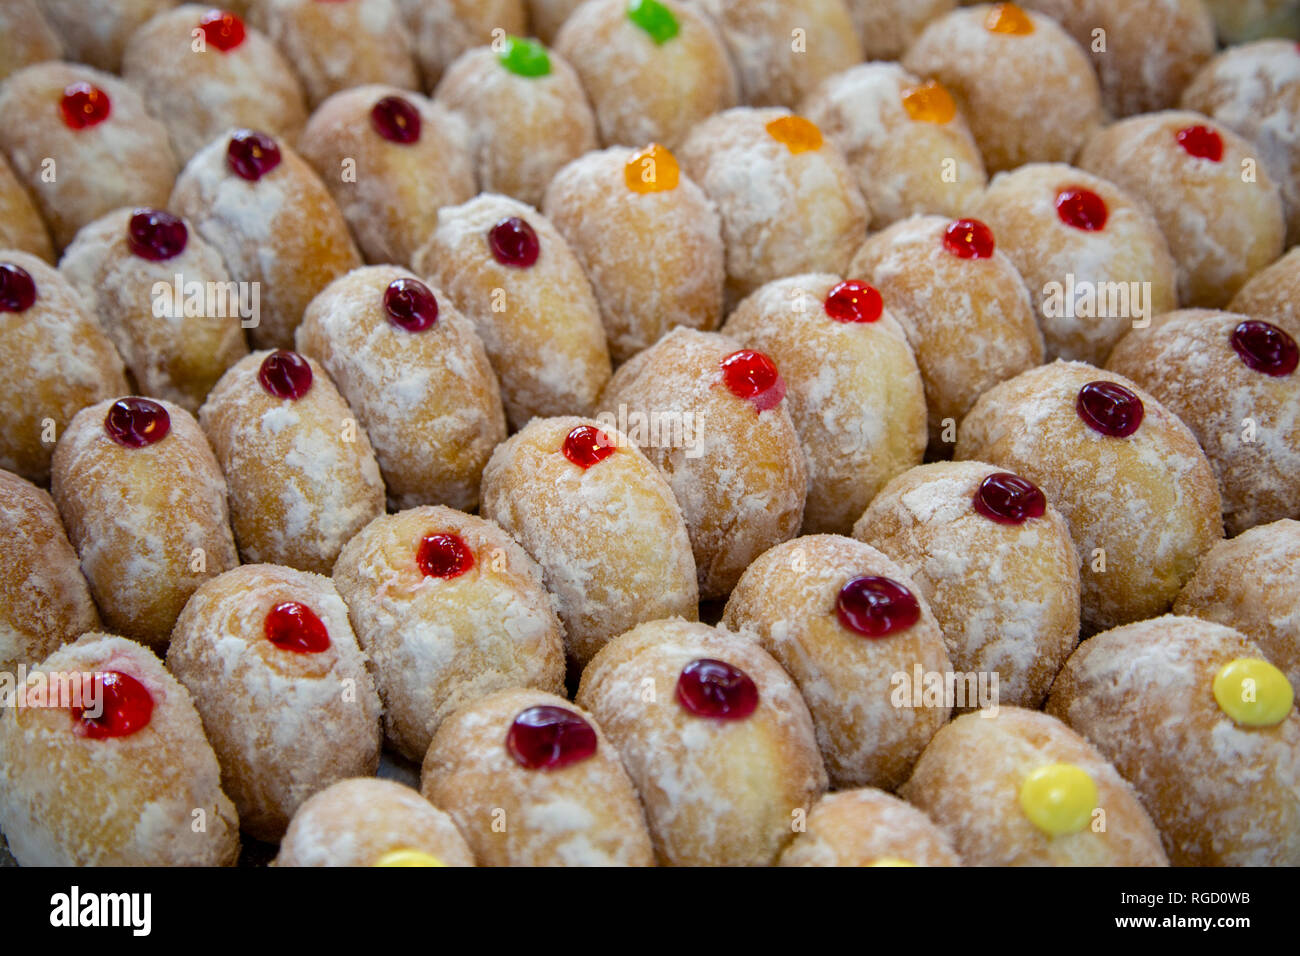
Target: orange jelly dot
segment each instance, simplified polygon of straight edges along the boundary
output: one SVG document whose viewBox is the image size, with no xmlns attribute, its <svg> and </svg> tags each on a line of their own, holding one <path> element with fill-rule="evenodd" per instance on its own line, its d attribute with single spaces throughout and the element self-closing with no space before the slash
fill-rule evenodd
<svg viewBox="0 0 1300 956">
<path fill-rule="evenodd" d="M 783 115 L 766 124 L 766 130 L 772 138 L 786 146 L 792 154 L 819 150 L 823 144 L 823 138 L 820 130 L 815 124 L 803 117 L 796 115 Z"/>
<path fill-rule="evenodd" d="M 910 117 L 915 121 L 943 124 L 950 122 L 956 116 L 956 105 L 950 94 L 943 85 L 933 80 L 929 80 L 919 85 L 911 87 L 902 92 L 902 103 Z"/>
<path fill-rule="evenodd" d="M 985 27 L 989 32 L 1013 35 L 1027 35 L 1033 33 L 1034 25 L 1032 21 L 1024 11 L 1017 5 L 1013 3 L 998 3 L 988 14 L 985 20 Z"/>
<path fill-rule="evenodd" d="M 632 156 L 625 165 L 624 173 L 627 187 L 634 193 L 643 194 L 671 191 L 677 187 L 679 180 L 679 165 L 670 150 L 656 143 L 652 143 Z"/>
</svg>

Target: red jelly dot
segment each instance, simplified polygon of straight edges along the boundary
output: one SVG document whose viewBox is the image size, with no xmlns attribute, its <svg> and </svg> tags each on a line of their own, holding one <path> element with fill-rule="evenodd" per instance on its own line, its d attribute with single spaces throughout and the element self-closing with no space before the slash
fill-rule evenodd
<svg viewBox="0 0 1300 956">
<path fill-rule="evenodd" d="M 241 129 L 232 134 L 227 151 L 227 159 L 229 167 L 240 177 L 250 181 L 256 181 L 279 165 L 281 158 L 279 147 L 270 136 L 253 130 Z"/>
<path fill-rule="evenodd" d="M 65 88 L 60 101 L 60 109 L 64 123 L 71 129 L 79 130 L 99 124 L 109 117 L 111 110 L 111 102 L 106 92 L 87 82 L 76 82 Z"/>
<path fill-rule="evenodd" d="M 167 436 L 170 429 L 170 416 L 162 405 L 146 398 L 128 397 L 114 402 L 110 407 L 104 422 L 105 432 L 117 443 L 125 447 L 140 448 L 157 443 Z"/>
<path fill-rule="evenodd" d="M 409 332 L 421 332 L 431 327 L 437 322 L 439 311 L 437 300 L 428 286 L 416 279 L 403 277 L 395 280 L 385 290 L 383 301 L 385 310 L 391 323 Z"/>
<path fill-rule="evenodd" d="M 526 709 L 514 719 L 507 734 L 506 745 L 513 758 L 526 769 L 554 770 L 577 763 L 595 755 L 598 743 L 594 728 L 580 715 L 562 707 L 541 705 Z"/>
<path fill-rule="evenodd" d="M 973 219 L 958 219 L 949 224 L 944 232 L 943 243 L 946 250 L 957 257 L 965 259 L 990 258 L 995 252 L 995 241 L 991 229 L 981 221 Z"/>
<path fill-rule="evenodd" d="M 1176 135 L 1177 141 L 1188 154 L 1196 158 L 1204 159 L 1214 162 L 1221 161 L 1223 154 L 1223 142 L 1219 133 L 1212 129 L 1203 125 L 1195 125 L 1179 130 Z"/>
<path fill-rule="evenodd" d="M 837 600 L 837 617 L 844 627 L 865 637 L 882 638 L 912 626 L 920 619 L 920 604 L 910 590 L 900 583 L 884 576 L 861 576 L 848 581 L 840 590 Z"/>
<path fill-rule="evenodd" d="M 133 254 L 151 261 L 165 261 L 182 253 L 186 248 L 188 236 L 187 227 L 181 219 L 165 211 L 147 208 L 142 208 L 134 211 L 128 225 L 128 246 Z"/>
<path fill-rule="evenodd" d="M 87 689 L 83 683 L 82 707 L 73 709 L 74 726 L 79 734 L 92 739 L 102 739 L 128 736 L 144 729 L 150 722 L 154 706 L 153 698 L 141 682 L 129 675 L 118 671 L 94 673 L 91 679 L 92 687 Z M 99 716 L 92 716 L 96 710 L 100 711 Z"/>
<path fill-rule="evenodd" d="M 1290 375 L 1300 362 L 1300 352 L 1294 339 L 1284 330 L 1268 322 L 1256 320 L 1242 321 L 1235 327 L 1231 337 L 1232 345 L 1244 363 L 1253 370 L 1277 377 Z"/>
<path fill-rule="evenodd" d="M 1055 207 L 1059 218 L 1065 224 L 1084 231 L 1099 231 L 1103 229 L 1109 216 L 1106 202 L 1095 192 L 1079 187 L 1065 187 L 1056 194 Z"/>
<path fill-rule="evenodd" d="M 472 551 L 463 539 L 453 534 L 431 534 L 422 538 L 417 550 L 416 559 L 418 565 L 425 576 L 448 579 L 457 577 L 469 571 L 474 566 L 474 556 Z"/>
<path fill-rule="evenodd" d="M 750 716 L 758 706 L 759 695 L 754 681 L 742 670 L 729 663 L 714 659 L 696 659 L 683 668 L 676 686 L 676 698 L 684 708 L 697 716 L 725 720 L 739 720 Z"/>
<path fill-rule="evenodd" d="M 282 650 L 305 654 L 322 652 L 329 648 L 330 641 L 327 629 L 315 612 L 299 602 L 291 601 L 279 604 L 269 611 L 264 622 L 264 635 L 269 641 Z"/>
<path fill-rule="evenodd" d="M 1002 524 L 1020 524 L 1030 519 L 1043 516 L 1046 509 L 1046 497 L 1035 484 L 1017 475 L 1009 473 L 995 473 L 984 478 L 975 494 L 973 503 L 976 511 L 985 517 Z"/>
<path fill-rule="evenodd" d="M 206 43 L 224 53 L 237 47 L 244 41 L 246 34 L 245 27 L 241 19 L 232 12 L 215 9 L 205 14 L 198 25 L 204 34 Z"/>
<path fill-rule="evenodd" d="M 278 350 L 271 353 L 264 358 L 259 369 L 258 380 L 266 392 L 279 399 L 299 400 L 311 389 L 313 378 L 311 367 L 304 357 L 295 352 L 284 350 Z"/>
<path fill-rule="evenodd" d="M 829 317 L 838 322 L 875 322 L 881 317 L 883 309 L 882 297 L 878 290 L 866 283 L 856 280 L 846 280 L 833 287 L 829 292 L 825 301 L 824 308 Z"/>
<path fill-rule="evenodd" d="M 24 268 L 12 263 L 0 263 L 0 312 L 22 312 L 31 307 L 37 299 L 36 285 L 30 274 Z"/>
<path fill-rule="evenodd" d="M 725 385 L 736 397 L 749 401 L 759 412 L 774 408 L 786 395 L 786 386 L 776 366 L 770 358 L 761 352 L 746 349 L 735 352 L 723 359 L 721 365 Z"/>
<path fill-rule="evenodd" d="M 528 223 L 517 217 L 510 217 L 502 220 L 492 227 L 489 234 L 489 243 L 493 256 L 501 264 L 518 268 L 527 268 L 532 266 L 539 256 L 540 246 L 536 233 Z"/>
<path fill-rule="evenodd" d="M 371 111 L 371 122 L 377 133 L 383 138 L 392 142 L 405 145 L 417 142 L 421 134 L 421 117 L 414 105 L 405 98 L 394 95 L 385 97 L 376 102 Z"/>
<path fill-rule="evenodd" d="M 1137 430 L 1144 418 L 1144 407 L 1140 398 L 1125 386 L 1109 381 L 1094 381 L 1083 386 L 1078 395 L 1076 406 L 1078 414 L 1090 428 L 1102 434 L 1114 437 L 1127 437 Z"/>
<path fill-rule="evenodd" d="M 615 453 L 616 447 L 606 434 L 597 428 L 589 425 L 579 425 L 569 432 L 563 443 L 562 452 L 569 461 L 585 470 L 597 464 Z"/>
</svg>

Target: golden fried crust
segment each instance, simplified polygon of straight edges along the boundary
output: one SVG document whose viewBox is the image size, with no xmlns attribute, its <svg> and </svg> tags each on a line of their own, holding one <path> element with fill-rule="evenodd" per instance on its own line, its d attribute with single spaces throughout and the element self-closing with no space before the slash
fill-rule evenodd
<svg viewBox="0 0 1300 956">
<path fill-rule="evenodd" d="M 1172 864 L 1180 866 L 1294 866 L 1300 864 L 1300 718 L 1294 707 L 1284 721 L 1271 727 L 1239 727 L 1219 708 L 1212 690 L 1217 671 L 1234 659 L 1263 656 L 1259 647 L 1235 630 L 1205 621 L 1168 616 L 1104 632 L 1083 643 L 1066 665 L 1053 688 L 1046 710 L 1089 738 L 1133 784 L 1160 829 Z"/>
<path fill-rule="evenodd" d="M 526 5 L 530 24 L 537 37 L 547 44 L 551 44 L 565 21 L 584 0 L 527 0 Z"/>
<path fill-rule="evenodd" d="M 21 251 L 38 257 L 47 262 L 54 262 L 54 254 L 48 231 L 32 198 L 19 181 L 8 161 L 0 153 L 0 248 Z"/>
<path fill-rule="evenodd" d="M 652 866 L 654 858 L 642 808 L 617 751 L 592 715 L 559 696 L 536 690 L 509 689 L 500 691 L 458 711 L 441 725 L 423 762 L 421 791 L 427 799 L 449 811 L 482 866 Z M 579 714 L 592 726 L 598 740 L 595 753 L 582 761 L 559 768 L 530 769 L 517 762 L 505 743 L 512 723 L 521 712 L 535 706 L 555 706 Z"/>
<path fill-rule="evenodd" d="M 1233 298 L 1229 307 L 1230 311 L 1246 314 L 1290 327 L 1287 323 L 1300 324 L 1300 248 L 1294 248 L 1249 279 Z"/>
<path fill-rule="evenodd" d="M 68 60 L 88 64 L 100 70 L 119 71 L 124 51 L 132 35 L 150 19 L 175 5 L 175 0 L 115 0 L 89 3 L 85 0 L 40 0 L 41 12 L 60 37 L 64 53 Z"/>
<path fill-rule="evenodd" d="M 864 50 L 864 59 L 868 61 L 897 61 L 919 35 L 928 23 L 951 11 L 957 4 L 957 0 L 845 0 L 852 17 Z"/>
<path fill-rule="evenodd" d="M 62 54 L 62 43 L 34 0 L 6 0 L 0 7 L 0 81 L 18 69 L 39 62 L 59 59 Z M 7 247 L 15 244 L 0 238 L 0 245 Z M 0 224 L 6 217 L 0 215 Z"/>
<path fill-rule="evenodd" d="M 1092 744 L 1055 718 L 1039 712 L 1005 706 L 995 713 L 987 710 L 963 715 L 941 729 L 922 755 L 909 782 L 898 792 L 947 832 L 965 864 L 976 866 L 1168 866 L 1160 835 L 1133 788 Z M 1038 828 L 1023 811 L 1018 797 L 1025 778 L 1040 767 L 1061 763 L 1072 764 L 1090 775 L 1100 798 L 1088 828 L 1074 834 L 1050 836 Z"/>
<path fill-rule="evenodd" d="M 494 30 L 503 30 L 506 35 L 528 36 L 527 12 L 524 0 L 397 0 L 411 35 L 415 54 L 422 72 L 425 86 L 430 91 L 437 85 L 445 69 L 459 56 L 470 48 L 488 44 L 495 39 Z"/>
<path fill-rule="evenodd" d="M 823 795 L 813 806 L 808 816 L 805 830 L 799 833 L 780 855 L 779 866 L 811 866 L 862 867 L 900 862 L 921 866 L 944 867 L 960 866 L 961 862 L 947 834 L 933 823 L 923 812 L 884 791 L 866 788 Z"/>
</svg>

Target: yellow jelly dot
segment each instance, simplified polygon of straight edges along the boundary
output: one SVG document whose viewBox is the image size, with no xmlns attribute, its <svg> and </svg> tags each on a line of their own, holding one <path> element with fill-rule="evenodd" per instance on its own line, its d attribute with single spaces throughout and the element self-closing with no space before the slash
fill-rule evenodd
<svg viewBox="0 0 1300 956">
<path fill-rule="evenodd" d="M 1032 21 L 1024 11 L 1014 3 L 999 3 L 990 10 L 985 20 L 985 27 L 989 32 L 1012 35 L 1027 35 L 1033 33 L 1035 28 Z"/>
<path fill-rule="evenodd" d="M 398 849 L 385 854 L 373 865 L 381 867 L 445 867 L 444 863 L 433 855 L 412 849 Z"/>
<path fill-rule="evenodd" d="M 823 144 L 823 138 L 820 130 L 815 124 L 803 117 L 796 115 L 783 115 L 767 123 L 765 128 L 771 137 L 786 146 L 792 154 L 819 150 Z"/>
<path fill-rule="evenodd" d="M 1272 664 L 1259 658 L 1241 658 L 1232 661 L 1222 667 L 1216 675 L 1213 685 L 1214 696 L 1221 710 L 1237 724 L 1250 727 L 1267 727 L 1280 723 L 1288 716 L 1294 703 L 1294 692 L 1286 676 Z"/>
<path fill-rule="evenodd" d="M 915 867 L 918 865 L 913 862 L 899 858 L 891 857 L 883 857 L 875 860 L 868 865 L 872 867 Z"/>
<path fill-rule="evenodd" d="M 1040 767 L 1027 776 L 1020 789 L 1019 800 L 1022 810 L 1034 825 L 1049 836 L 1061 836 L 1080 832 L 1088 826 L 1099 799 L 1097 787 L 1088 773 L 1076 765 L 1060 763 Z"/>
<path fill-rule="evenodd" d="M 956 106 L 954 100 L 943 85 L 932 79 L 921 84 L 904 90 L 902 94 L 902 103 L 910 117 L 915 121 L 943 124 L 950 122 L 956 116 Z"/>
<path fill-rule="evenodd" d="M 677 187 L 679 180 L 679 166 L 671 151 L 655 142 L 631 156 L 625 166 L 624 172 L 626 185 L 632 192 L 642 194 L 670 191 Z"/>
</svg>

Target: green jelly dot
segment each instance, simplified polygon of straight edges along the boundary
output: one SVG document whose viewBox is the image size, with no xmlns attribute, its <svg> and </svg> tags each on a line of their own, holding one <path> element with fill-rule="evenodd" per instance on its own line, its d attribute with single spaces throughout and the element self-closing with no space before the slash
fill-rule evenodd
<svg viewBox="0 0 1300 956">
<path fill-rule="evenodd" d="M 677 19 L 668 8 L 657 0 L 630 0 L 626 14 L 632 22 L 646 31 L 657 45 L 662 45 L 676 36 L 680 30 Z"/>
<path fill-rule="evenodd" d="M 525 77 L 536 77 L 548 75 L 551 69 L 549 56 L 544 45 L 536 41 L 509 35 L 505 40 L 503 48 L 498 55 L 498 59 L 505 68 L 514 74 Z"/>
</svg>

